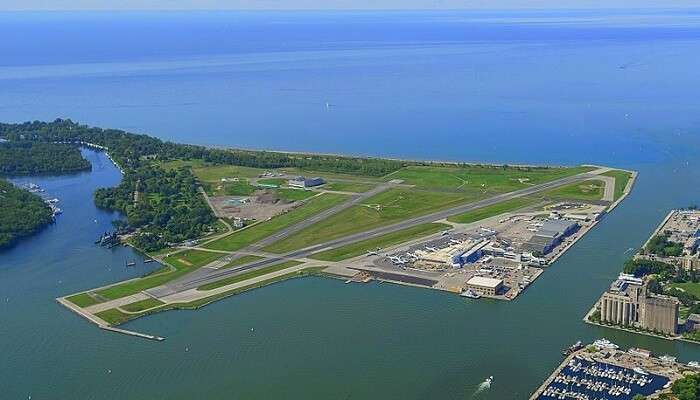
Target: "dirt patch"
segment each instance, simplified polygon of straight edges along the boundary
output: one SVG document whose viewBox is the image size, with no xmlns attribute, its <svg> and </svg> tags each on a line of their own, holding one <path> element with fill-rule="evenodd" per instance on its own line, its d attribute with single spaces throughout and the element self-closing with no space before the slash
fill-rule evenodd
<svg viewBox="0 0 700 400">
<path fill-rule="evenodd" d="M 295 207 L 300 203 L 286 200 L 281 198 L 272 190 L 257 190 L 251 197 L 231 196 L 223 196 L 211 197 L 210 200 L 217 214 L 229 218 L 241 218 L 247 220 L 265 220 L 285 212 Z"/>
<path fill-rule="evenodd" d="M 192 266 L 193 264 L 190 262 L 182 258 L 178 258 L 177 260 L 182 263 L 188 266 Z"/>
</svg>

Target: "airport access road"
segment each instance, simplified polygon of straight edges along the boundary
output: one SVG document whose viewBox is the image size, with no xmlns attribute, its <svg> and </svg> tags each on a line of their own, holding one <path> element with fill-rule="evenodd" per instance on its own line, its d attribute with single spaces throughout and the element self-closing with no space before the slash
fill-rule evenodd
<svg viewBox="0 0 700 400">
<path fill-rule="evenodd" d="M 304 258 L 319 251 L 339 247 L 356 242 L 378 236 L 409 228 L 416 225 L 438 221 L 450 216 L 464 213 L 512 199 L 530 195 L 565 185 L 594 178 L 599 174 L 609 171 L 609 168 L 600 168 L 593 171 L 579 174 L 532 186 L 511 192 L 501 194 L 475 202 L 458 206 L 405 220 L 401 222 L 350 235 L 283 254 L 224 270 L 214 270 L 206 268 L 202 268 L 178 279 L 161 286 L 147 290 L 148 294 L 158 298 L 194 288 L 239 274 L 244 271 L 277 264 L 285 260 Z"/>
</svg>

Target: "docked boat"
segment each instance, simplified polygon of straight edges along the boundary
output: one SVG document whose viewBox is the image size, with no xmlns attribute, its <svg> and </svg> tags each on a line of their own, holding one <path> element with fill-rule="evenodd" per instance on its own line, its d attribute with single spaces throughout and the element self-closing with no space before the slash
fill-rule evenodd
<svg viewBox="0 0 700 400">
<path fill-rule="evenodd" d="M 467 289 L 460 294 L 460 296 L 475 299 L 479 299 L 481 296 L 477 293 L 470 289 Z"/>
<path fill-rule="evenodd" d="M 583 348 L 583 345 L 581 341 L 577 341 L 576 343 L 563 350 L 562 353 L 563 355 L 567 356 Z"/>
</svg>

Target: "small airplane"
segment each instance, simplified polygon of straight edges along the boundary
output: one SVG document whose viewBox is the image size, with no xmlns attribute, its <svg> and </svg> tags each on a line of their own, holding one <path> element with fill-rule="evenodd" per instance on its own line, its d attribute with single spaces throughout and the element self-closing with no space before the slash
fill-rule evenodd
<svg viewBox="0 0 700 400">
<path fill-rule="evenodd" d="M 378 254 L 378 252 L 374 251 L 367 251 L 367 256 L 377 256 Z"/>
<path fill-rule="evenodd" d="M 435 252 L 439 250 L 435 247 L 426 246 L 426 250 L 433 252 Z"/>
<path fill-rule="evenodd" d="M 446 231 L 442 231 L 441 234 L 442 236 L 446 236 L 449 235 L 450 231 L 448 230 L 444 230 Z"/>
</svg>

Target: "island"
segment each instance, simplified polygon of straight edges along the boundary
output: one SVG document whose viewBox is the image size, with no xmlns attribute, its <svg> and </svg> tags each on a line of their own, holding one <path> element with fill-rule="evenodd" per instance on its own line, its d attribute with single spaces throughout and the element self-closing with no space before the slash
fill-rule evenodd
<svg viewBox="0 0 700 400">
<path fill-rule="evenodd" d="M 165 142 L 150 136 L 80 125 L 69 120 L 0 125 L 0 137 L 10 141 L 30 137 L 35 141 L 86 146 L 106 152 L 124 175 L 118 187 L 97 190 L 95 204 L 124 214 L 118 230 L 97 239 L 101 243 L 121 242 L 140 250 L 163 267 L 145 276 L 59 297 L 58 302 L 103 328 L 153 339 L 163 338 L 115 328 L 126 321 L 164 310 L 197 308 L 229 296 L 287 279 L 311 275 L 339 278 L 350 284 L 375 280 L 438 290 L 473 299 L 513 300 L 625 198 L 635 182 L 636 172 L 595 165 L 561 166 L 501 165 L 417 161 L 345 156 L 211 148 Z"/>
<path fill-rule="evenodd" d="M 7 248 L 13 245 L 22 238 L 29 236 L 35 233 L 45 226 L 53 222 L 54 214 L 50 206 L 41 197 L 22 188 L 17 187 L 10 182 L 0 178 L 0 205 L 3 209 L 0 213 L 0 249 Z"/>
</svg>

